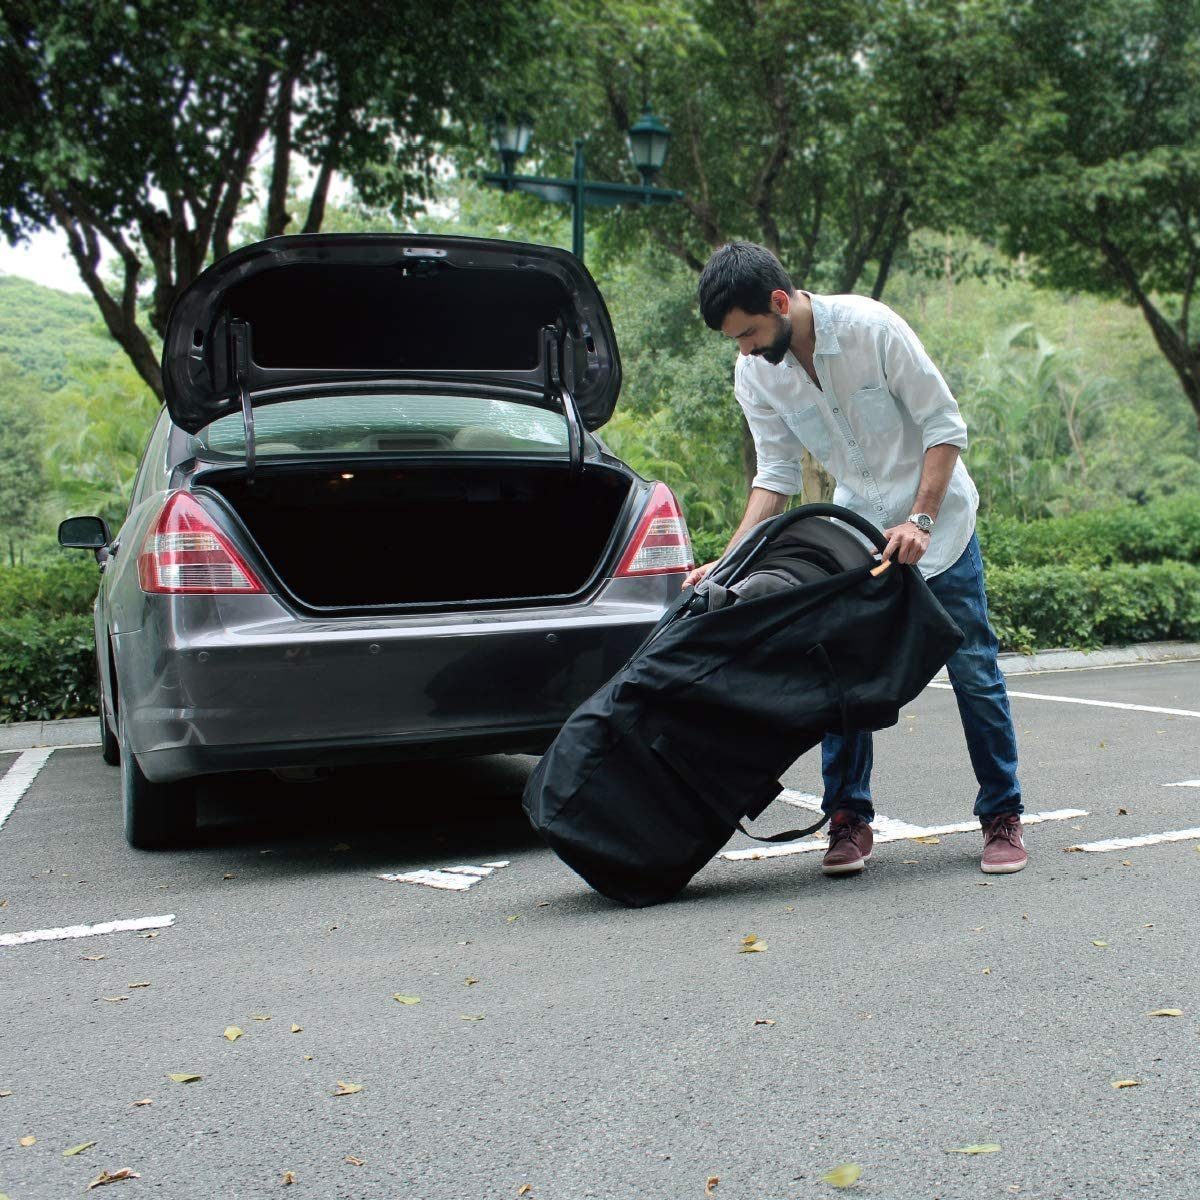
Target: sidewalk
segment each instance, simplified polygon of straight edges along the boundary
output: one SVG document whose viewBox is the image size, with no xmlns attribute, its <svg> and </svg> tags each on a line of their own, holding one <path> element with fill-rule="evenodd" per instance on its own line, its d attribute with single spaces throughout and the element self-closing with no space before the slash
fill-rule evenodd
<svg viewBox="0 0 1200 1200">
<path fill-rule="evenodd" d="M 1049 650 L 1030 655 L 1008 653 L 1000 655 L 1000 666 L 1005 676 L 1144 663 L 1154 663 L 1200 659 L 1200 643 L 1178 642 L 1142 643 L 1122 648 L 1104 648 L 1093 651 Z M 0 725 L 0 752 L 40 747 L 98 744 L 99 734 L 97 717 Z M 947 675 L 944 668 L 934 679 L 945 682 Z"/>
</svg>

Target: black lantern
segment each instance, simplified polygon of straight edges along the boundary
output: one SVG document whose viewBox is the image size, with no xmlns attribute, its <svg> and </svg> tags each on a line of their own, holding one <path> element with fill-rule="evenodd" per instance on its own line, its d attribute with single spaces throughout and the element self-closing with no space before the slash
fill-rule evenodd
<svg viewBox="0 0 1200 1200">
<path fill-rule="evenodd" d="M 532 119 L 526 114 L 519 114 L 514 121 L 510 121 L 506 113 L 497 113 L 488 124 L 491 144 L 501 158 L 505 173 L 511 173 L 516 161 L 527 152 L 533 132 Z"/>
<path fill-rule="evenodd" d="M 627 136 L 631 156 L 645 186 L 653 186 L 653 180 L 664 164 L 672 134 L 647 104 L 641 117 L 628 131 Z"/>
</svg>

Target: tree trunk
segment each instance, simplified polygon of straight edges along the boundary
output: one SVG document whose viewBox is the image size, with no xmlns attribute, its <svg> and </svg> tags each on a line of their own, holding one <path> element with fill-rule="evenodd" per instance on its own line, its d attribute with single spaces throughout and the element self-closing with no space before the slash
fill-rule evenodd
<svg viewBox="0 0 1200 1200">
<path fill-rule="evenodd" d="M 802 483 L 802 491 L 801 495 L 803 503 L 829 502 L 833 495 L 835 482 L 818 460 L 813 457 L 809 451 L 805 450 L 802 455 L 801 465 Z"/>
</svg>

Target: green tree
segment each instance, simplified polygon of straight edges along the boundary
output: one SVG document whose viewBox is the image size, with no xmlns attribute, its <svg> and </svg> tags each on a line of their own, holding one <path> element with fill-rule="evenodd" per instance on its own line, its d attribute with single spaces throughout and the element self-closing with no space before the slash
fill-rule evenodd
<svg viewBox="0 0 1200 1200">
<path fill-rule="evenodd" d="M 994 131 L 944 175 L 945 192 L 957 198 L 952 214 L 985 237 L 1000 235 L 1009 253 L 1032 255 L 1039 281 L 1073 291 L 1118 296 L 1138 306 L 1200 422 L 1200 338 L 1191 312 L 1200 282 L 1200 0 L 1034 0 L 1013 13 L 1023 54 L 1013 62 L 1011 89 L 1003 107 L 996 109 Z"/>
<path fill-rule="evenodd" d="M 404 215 L 426 198 L 451 120 L 477 109 L 525 55 L 539 53 L 539 5 L 518 0 L 363 0 L 355 4 L 314 0 L 203 0 L 182 6 L 161 0 L 8 0 L 0 11 L 0 231 L 13 243 L 33 229 L 55 226 L 65 231 L 73 258 L 108 328 L 147 385 L 161 397 L 161 378 L 153 334 L 163 335 L 173 301 L 210 259 L 228 253 L 238 216 L 261 200 L 267 234 L 321 229 L 334 172 L 352 179 L 365 197 Z M 304 215 L 295 219 L 286 205 L 292 166 L 301 159 L 316 170 Z M 104 252 L 116 257 L 120 284 L 111 289 L 104 278 Z M 149 330 L 139 320 L 139 297 L 149 274 Z M 262 147 L 270 164 L 262 195 L 258 192 L 256 166 Z"/>
<path fill-rule="evenodd" d="M 36 525 L 46 491 L 46 481 L 43 469 L 43 430 L 36 385 L 6 363 L 0 362 L 0 535 L 4 538 L 10 563 L 15 564 L 24 544 L 36 531 Z"/>
</svg>

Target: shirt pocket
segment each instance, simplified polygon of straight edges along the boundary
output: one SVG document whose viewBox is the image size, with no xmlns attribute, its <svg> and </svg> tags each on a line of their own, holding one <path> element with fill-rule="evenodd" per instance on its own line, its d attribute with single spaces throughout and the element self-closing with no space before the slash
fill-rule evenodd
<svg viewBox="0 0 1200 1200">
<path fill-rule="evenodd" d="M 781 414 L 785 421 L 811 455 L 828 467 L 832 455 L 832 440 L 824 418 L 818 406 L 813 405 L 807 408 L 796 411 L 786 411 Z"/>
<path fill-rule="evenodd" d="M 901 433 L 903 421 L 899 402 L 886 387 L 867 387 L 852 393 L 848 407 L 848 414 L 860 440 L 873 439 L 880 437 L 897 436 Z"/>
</svg>

